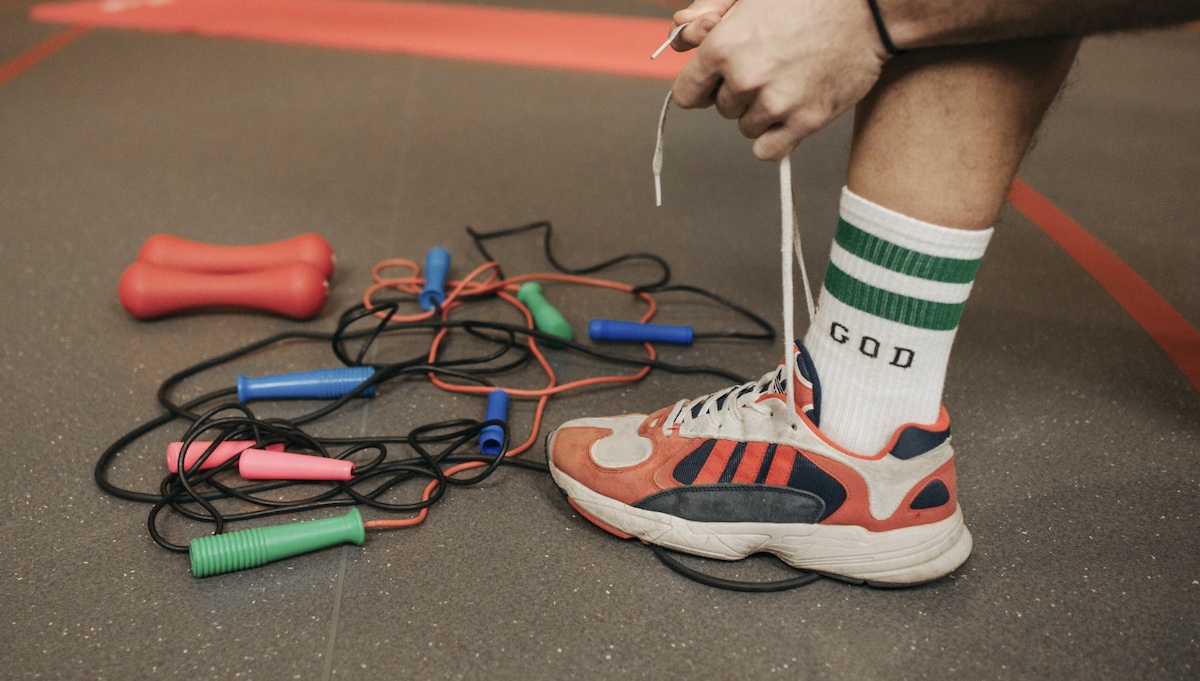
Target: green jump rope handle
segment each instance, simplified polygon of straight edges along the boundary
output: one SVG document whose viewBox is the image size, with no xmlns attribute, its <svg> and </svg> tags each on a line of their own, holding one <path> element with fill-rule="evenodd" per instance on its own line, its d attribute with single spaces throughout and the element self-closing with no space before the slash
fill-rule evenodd
<svg viewBox="0 0 1200 681">
<path fill-rule="evenodd" d="M 365 529 L 359 509 L 353 508 L 345 516 L 269 527 L 257 528 L 195 538 L 189 544 L 190 563 L 193 576 L 199 578 L 256 567 L 278 560 L 347 542 L 362 546 L 365 540 Z"/>
<path fill-rule="evenodd" d="M 517 294 L 518 300 L 528 308 L 533 317 L 535 325 L 538 330 L 566 341 L 573 341 L 573 334 L 570 324 L 559 311 L 546 301 L 543 295 L 542 287 L 534 282 L 526 282 L 519 287 Z"/>
</svg>

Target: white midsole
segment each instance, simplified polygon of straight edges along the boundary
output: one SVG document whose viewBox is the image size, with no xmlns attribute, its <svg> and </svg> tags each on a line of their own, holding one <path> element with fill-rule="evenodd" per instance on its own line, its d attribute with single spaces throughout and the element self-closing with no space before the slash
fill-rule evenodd
<svg viewBox="0 0 1200 681">
<path fill-rule="evenodd" d="M 598 494 L 556 468 L 551 460 L 550 469 L 555 481 L 584 511 L 611 527 L 653 544 L 713 559 L 736 560 L 761 552 L 774 554 L 793 567 L 875 583 L 900 585 L 927 582 L 948 574 L 965 562 L 972 549 L 972 538 L 964 524 L 960 508 L 950 517 L 937 522 L 882 532 L 871 532 L 861 527 L 799 523 L 713 522 L 694 521 L 659 512 L 641 509 Z"/>
</svg>

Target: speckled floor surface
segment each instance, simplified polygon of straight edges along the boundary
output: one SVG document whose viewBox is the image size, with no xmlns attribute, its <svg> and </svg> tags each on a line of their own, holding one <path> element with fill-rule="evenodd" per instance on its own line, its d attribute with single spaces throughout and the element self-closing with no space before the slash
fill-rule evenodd
<svg viewBox="0 0 1200 681">
<path fill-rule="evenodd" d="M 329 329 L 370 283 L 370 266 L 385 256 L 418 259 L 434 244 L 451 249 L 460 264 L 478 262 L 464 228 L 496 229 L 541 219 L 554 221 L 556 253 L 570 265 L 637 250 L 663 254 L 680 283 L 706 285 L 774 321 L 779 317 L 775 169 L 754 160 L 736 130 L 710 112 L 679 114 L 671 122 L 663 209 L 654 209 L 649 163 L 665 81 L 217 39 L 94 29 L 0 85 L 0 273 L 2 298 L 0 424 L 7 451 L 0 479 L 0 677 L 19 679 L 266 679 L 1195 678 L 1200 660 L 1200 539 L 1197 535 L 1200 397 L 1182 373 L 1104 289 L 1018 211 L 1007 210 L 985 261 L 956 344 L 946 400 L 955 420 L 960 498 L 977 545 L 968 563 L 950 577 L 916 589 L 880 590 L 826 581 L 783 594 L 747 595 L 701 587 L 668 571 L 640 544 L 615 540 L 577 516 L 545 475 L 505 469 L 480 486 L 454 490 L 422 526 L 243 572 L 198 581 L 183 557 L 158 549 L 145 532 L 146 507 L 104 496 L 91 480 L 94 461 L 111 440 L 157 413 L 153 391 L 173 371 L 236 345 L 286 329 Z M 1200 323 L 1200 191 L 1200 31 L 1180 30 L 1092 40 L 1020 176 L 1116 252 L 1194 326 Z M 313 230 L 333 243 L 339 263 L 325 311 L 310 323 L 248 313 L 206 313 L 138 323 L 116 303 L 116 280 L 147 237 L 161 230 L 219 244 L 259 243 Z M 814 278 L 823 272 L 845 169 L 849 124 L 841 121 L 808 142 L 795 155 L 797 201 Z M 328 428 L 354 435 L 397 432 L 440 418 L 479 418 L 483 402 L 409 382 L 334 417 Z M 568 418 L 651 409 L 724 386 L 716 379 L 658 374 L 634 386 L 585 390 L 551 401 L 543 430 Z M 775 364 L 777 344 L 720 342 L 662 351 L 666 360 L 715 364 L 751 378 Z M 25 2 L 0 2 L 0 65 L 64 30 L 28 20 Z M 161 477 L 162 434 L 130 448 L 113 474 L 124 485 L 152 491 Z M 670 9 L 629 1 L 582 4 L 559 0 L 555 8 L 665 18 Z M 494 248 L 510 273 L 544 271 L 542 256 L 525 240 Z M 565 287 L 555 292 L 566 311 L 609 304 L 607 299 Z M 784 574 L 769 561 L 756 559 L 721 574 L 764 579 Z M 307 346 L 282 353 L 297 369 L 326 355 Z M 684 321 L 693 309 L 664 303 L 665 321 Z M 528 403 L 514 409 L 514 429 L 529 430 Z M 165 528 L 181 538 L 201 530 L 175 521 Z M 730 323 L 701 305 L 700 323 Z M 570 373 L 574 359 L 552 351 L 551 359 Z M 611 276 L 636 281 L 643 272 L 631 266 Z M 251 360 L 253 370 L 270 370 L 274 355 Z"/>
</svg>

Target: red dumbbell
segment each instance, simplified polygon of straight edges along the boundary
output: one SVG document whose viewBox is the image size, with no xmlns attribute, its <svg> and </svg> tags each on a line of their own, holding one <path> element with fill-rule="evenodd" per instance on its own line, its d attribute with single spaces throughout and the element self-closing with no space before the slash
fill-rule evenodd
<svg viewBox="0 0 1200 681">
<path fill-rule="evenodd" d="M 307 264 L 318 270 L 326 281 L 331 278 L 334 268 L 334 252 L 329 243 L 316 233 L 306 233 L 288 239 L 256 245 L 230 246 L 202 243 L 167 234 L 155 234 L 144 242 L 138 254 L 138 261 L 170 269 L 217 274 L 226 274 L 259 271 L 297 262 Z"/>
<path fill-rule="evenodd" d="M 121 306 L 136 319 L 151 319 L 193 308 L 219 306 L 247 307 L 275 313 L 297 319 L 306 319 L 316 316 L 323 307 L 328 295 L 328 284 L 321 272 L 308 264 L 296 262 L 258 271 L 229 274 L 217 274 L 176 270 L 137 261 L 127 268 L 120 278 L 118 289 Z"/>
<path fill-rule="evenodd" d="M 306 233 L 292 238 L 269 243 L 241 246 L 227 246 L 203 243 L 165 234 L 153 235 L 142 244 L 137 261 L 123 273 L 117 288 L 122 308 L 137 319 L 150 319 L 197 307 L 227 306 L 248 307 L 305 320 L 319 313 L 328 296 L 328 281 L 334 269 L 334 253 L 328 242 L 318 234 Z"/>
</svg>

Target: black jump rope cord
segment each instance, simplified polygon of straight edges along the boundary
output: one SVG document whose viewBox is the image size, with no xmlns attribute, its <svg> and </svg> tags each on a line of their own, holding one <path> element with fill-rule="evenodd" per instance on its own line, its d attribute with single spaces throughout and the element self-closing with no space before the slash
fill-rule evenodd
<svg viewBox="0 0 1200 681">
<path fill-rule="evenodd" d="M 533 357 L 525 342 L 530 337 L 616 365 L 651 368 L 679 374 L 705 374 L 740 383 L 744 378 L 717 368 L 687 365 L 607 353 L 518 325 L 479 320 L 388 322 L 405 297 L 352 307 L 340 314 L 335 332 L 293 331 L 278 333 L 202 361 L 173 374 L 161 383 L 155 397 L 165 412 L 125 433 L 103 451 L 94 468 L 94 478 L 103 491 L 118 498 L 151 505 L 146 524 L 152 539 L 165 549 L 185 553 L 189 547 L 169 540 L 159 531 L 159 517 L 165 509 L 189 520 L 213 524 L 213 534 L 223 533 L 228 524 L 282 514 L 296 514 L 322 508 L 364 505 L 389 513 L 413 513 L 439 503 L 450 486 L 477 485 L 503 465 L 547 474 L 546 463 L 507 456 L 509 431 L 504 421 L 450 420 L 420 425 L 403 435 L 346 438 L 320 437 L 302 428 L 342 409 L 364 391 L 398 378 L 437 376 L 490 387 L 489 377 L 526 365 Z M 181 403 L 171 397 L 181 384 L 213 369 L 280 344 L 294 341 L 327 342 L 342 365 L 374 367 L 374 375 L 346 394 L 313 411 L 288 419 L 260 419 L 244 404 L 229 401 L 238 391 L 231 387 L 212 391 Z M 287 450 L 340 459 L 357 458 L 352 480 L 320 484 L 277 481 L 230 485 L 220 479 L 236 465 L 236 457 L 208 470 L 200 468 L 219 444 L 231 440 L 254 440 L 258 446 L 285 445 Z M 700 296 L 735 313 L 759 329 L 755 332 L 705 332 L 694 334 L 697 339 L 773 340 L 776 332 L 768 322 L 743 307 L 702 288 L 668 284 L 671 270 L 664 259 L 649 253 L 630 253 L 588 267 L 567 268 L 554 256 L 550 244 L 552 225 L 547 220 L 487 233 L 466 229 L 484 260 L 494 262 L 484 242 L 541 230 L 544 258 L 560 274 L 586 275 L 628 262 L 648 262 L 661 270 L 657 280 L 633 288 L 633 293 L 677 293 Z M 108 478 L 118 455 L 140 439 L 177 420 L 188 421 L 176 472 L 164 477 L 156 493 L 121 488 Z M 401 332 L 437 332 L 459 330 L 494 346 L 490 351 L 474 356 L 428 362 L 428 352 L 393 363 L 366 364 L 365 357 L 381 338 Z M 801 586 L 820 578 L 814 572 L 775 582 L 751 583 L 716 578 L 683 565 L 664 549 L 653 547 L 655 556 L 677 573 L 710 586 L 741 591 L 776 591 Z M 470 454 L 459 451 L 470 446 L 487 425 L 502 428 L 503 444 L 499 455 Z M 388 494 L 416 480 L 432 487 L 426 499 L 401 504 L 388 500 Z M 481 471 L 469 477 L 447 476 L 444 471 L 451 466 L 468 462 L 483 463 Z M 183 457 L 197 441 L 212 441 L 203 455 L 186 468 Z M 320 490 L 304 498 L 281 500 L 278 493 L 299 485 Z M 389 446 L 408 448 L 416 455 L 389 460 Z M 227 512 L 220 508 L 229 504 L 257 506 L 253 511 Z M 370 319 L 370 328 L 351 328 Z M 347 344 L 360 342 L 356 353 Z M 362 453 L 375 452 L 363 461 Z"/>
</svg>

